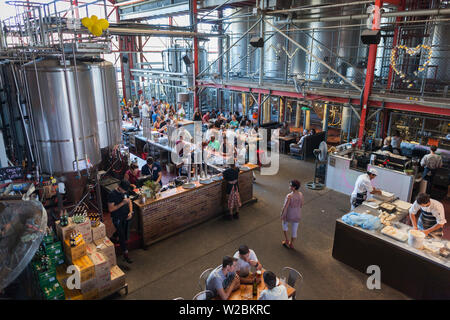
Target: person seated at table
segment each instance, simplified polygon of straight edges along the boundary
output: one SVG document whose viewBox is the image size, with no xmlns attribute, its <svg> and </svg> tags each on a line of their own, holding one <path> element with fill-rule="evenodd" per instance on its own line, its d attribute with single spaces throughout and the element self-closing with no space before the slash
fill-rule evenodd
<svg viewBox="0 0 450 320">
<path fill-rule="evenodd" d="M 261 270 L 262 266 L 259 262 L 254 250 L 249 249 L 247 245 L 241 245 L 234 255 L 233 257 L 237 259 L 237 263 L 236 272 L 239 276 L 241 280 L 241 283 L 246 283 L 248 284 L 253 283 L 253 277 L 249 277 L 250 271 L 253 266 L 257 270 Z M 257 278 L 257 282 L 260 283 L 260 278 Z"/>
<path fill-rule="evenodd" d="M 283 124 L 279 131 L 279 136 L 281 137 L 288 136 L 290 132 L 289 127 L 287 122 L 283 122 Z"/>
<path fill-rule="evenodd" d="M 391 145 L 391 137 L 387 137 L 384 139 L 383 148 L 382 146 L 381 151 L 387 151 L 392 153 L 393 151 L 393 149 Z"/>
<path fill-rule="evenodd" d="M 210 111 L 206 112 L 204 116 L 202 117 L 202 121 L 204 124 L 208 124 L 210 119 L 210 112 L 208 112 Z"/>
<path fill-rule="evenodd" d="M 193 117 L 193 121 L 202 121 L 202 117 L 200 112 L 199 109 L 195 109 L 197 110 L 195 111 Z"/>
<path fill-rule="evenodd" d="M 218 151 L 220 148 L 220 143 L 216 140 L 214 135 L 211 135 L 210 140 L 208 144 L 208 147 L 214 150 L 214 151 Z"/>
<path fill-rule="evenodd" d="M 169 113 L 176 114 L 176 111 L 174 106 L 172 105 L 170 105 L 169 109 Z"/>
<path fill-rule="evenodd" d="M 212 119 L 216 119 L 217 117 L 217 113 L 215 109 L 214 108 L 211 112 L 210 117 Z"/>
<path fill-rule="evenodd" d="M 310 130 L 309 135 L 311 136 L 316 134 L 316 130 L 314 128 Z"/>
<path fill-rule="evenodd" d="M 162 176 L 162 170 L 161 166 L 158 161 L 157 163 L 152 157 L 148 157 L 146 161 L 147 162 L 141 169 L 141 174 L 145 176 L 151 176 L 151 180 L 156 182 L 160 184 L 162 187 L 162 180 L 161 182 Z"/>
<path fill-rule="evenodd" d="M 162 121 L 160 116 L 159 115 L 156 117 L 156 121 L 153 126 L 155 126 L 153 127 L 158 130 L 162 127 L 161 126 Z"/>
<path fill-rule="evenodd" d="M 237 127 L 239 126 L 239 122 L 237 120 L 235 115 L 231 115 L 231 120 L 229 124 L 231 124 L 229 125 L 233 127 Z"/>
<path fill-rule="evenodd" d="M 225 256 L 222 261 L 222 265 L 213 270 L 208 277 L 206 283 L 206 290 L 212 291 L 213 297 L 217 297 L 223 300 L 227 300 L 230 296 L 232 292 L 240 288 L 240 277 L 236 273 L 237 259 L 229 256 Z"/>
<path fill-rule="evenodd" d="M 263 275 L 264 282 L 267 288 L 261 292 L 258 300 L 289 300 L 286 287 L 280 283 L 280 284 L 277 285 L 277 280 L 276 276 L 273 272 L 269 271 L 265 271 Z"/>
<path fill-rule="evenodd" d="M 241 116 L 239 111 L 236 111 L 235 114 L 235 116 L 238 122 L 240 123 L 242 121 L 243 117 L 242 114 Z"/>
<path fill-rule="evenodd" d="M 298 143 L 291 143 L 290 145 L 290 149 L 295 148 L 297 148 L 301 150 L 305 139 L 308 135 L 308 132 L 305 128 L 303 131 L 303 134 L 300 139 Z"/>
<path fill-rule="evenodd" d="M 138 167 L 136 164 L 132 163 L 129 170 L 127 170 L 124 176 L 124 180 L 130 183 L 130 185 L 134 188 L 132 189 L 136 188 L 136 184 L 138 179 L 140 176 L 140 172 Z"/>
</svg>

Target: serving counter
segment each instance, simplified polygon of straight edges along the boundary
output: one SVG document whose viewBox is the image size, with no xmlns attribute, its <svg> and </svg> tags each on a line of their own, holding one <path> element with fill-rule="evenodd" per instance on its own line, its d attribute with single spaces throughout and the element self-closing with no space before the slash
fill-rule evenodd
<svg viewBox="0 0 450 320">
<path fill-rule="evenodd" d="M 445 258 L 427 251 L 410 247 L 407 242 L 400 242 L 389 237 L 376 230 L 368 230 L 355 226 L 349 225 L 337 218 L 336 224 L 332 256 L 336 259 L 366 274 L 368 267 L 372 265 L 379 266 L 381 274 L 381 282 L 394 288 L 415 299 L 450 299 L 450 257 Z M 354 210 L 354 212 L 378 215 L 378 211 L 362 204 Z M 406 233 L 411 227 L 396 221 L 395 226 Z"/>
<path fill-rule="evenodd" d="M 159 198 L 152 200 L 147 200 L 144 204 L 139 200 L 134 200 L 134 211 L 137 213 L 139 222 L 139 232 L 142 239 L 143 246 L 147 246 L 212 218 L 219 216 L 226 210 L 225 199 L 225 192 L 226 182 L 221 180 L 206 184 L 201 184 L 197 181 L 193 182 L 197 186 L 192 189 L 184 189 L 182 186 L 162 192 Z M 253 198 L 253 171 L 259 167 L 255 165 L 247 164 L 250 169 L 249 171 L 241 171 L 239 178 L 239 188 L 242 205 L 257 200 Z"/>
<path fill-rule="evenodd" d="M 333 190 L 349 195 L 351 195 L 355 185 L 356 180 L 359 175 L 366 173 L 367 170 L 358 170 L 351 167 L 351 159 L 341 155 L 329 154 L 326 177 L 326 187 Z M 378 171 L 378 175 L 373 181 L 373 185 L 378 188 L 396 194 L 400 200 L 410 202 L 412 194 L 414 182 L 414 176 L 406 174 L 400 171 L 385 168 L 377 166 L 373 166 L 369 164 L 366 169 L 373 167 Z"/>
</svg>

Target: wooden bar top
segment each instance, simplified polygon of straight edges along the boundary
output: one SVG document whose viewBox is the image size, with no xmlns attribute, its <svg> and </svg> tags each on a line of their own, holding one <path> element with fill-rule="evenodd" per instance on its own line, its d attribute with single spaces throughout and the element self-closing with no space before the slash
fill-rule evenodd
<svg viewBox="0 0 450 320">
<path fill-rule="evenodd" d="M 161 193 L 160 197 L 156 199 L 148 199 L 144 204 L 139 200 L 134 200 L 134 204 L 141 208 L 142 208 L 155 202 L 164 200 L 192 191 L 208 186 L 213 184 L 222 183 L 223 179 L 218 181 L 214 181 L 209 184 L 202 184 L 198 181 L 194 181 L 190 182 L 196 184 L 195 188 L 189 189 L 185 189 L 181 186 L 175 188 L 169 189 Z M 251 169 L 248 171 L 240 171 L 240 174 L 246 173 L 256 169 L 260 166 L 252 164 L 246 164 L 245 166 Z"/>
</svg>

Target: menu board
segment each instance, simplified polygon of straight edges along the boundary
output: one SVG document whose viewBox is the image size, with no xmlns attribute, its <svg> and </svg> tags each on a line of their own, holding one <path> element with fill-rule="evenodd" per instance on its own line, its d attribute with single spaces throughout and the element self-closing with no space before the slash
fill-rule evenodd
<svg viewBox="0 0 450 320">
<path fill-rule="evenodd" d="M 0 180 L 12 180 L 19 179 L 23 178 L 23 168 L 19 166 L 15 166 L 17 167 L 10 167 L 0 168 Z"/>
</svg>

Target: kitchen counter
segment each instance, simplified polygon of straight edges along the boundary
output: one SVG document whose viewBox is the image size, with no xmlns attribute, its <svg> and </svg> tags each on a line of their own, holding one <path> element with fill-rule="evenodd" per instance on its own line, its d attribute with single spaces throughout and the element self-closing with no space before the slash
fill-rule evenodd
<svg viewBox="0 0 450 320">
<path fill-rule="evenodd" d="M 333 250 L 332 254 L 334 258 L 360 271 L 365 273 L 370 265 L 380 266 L 381 276 L 381 282 L 398 290 L 415 299 L 450 299 L 450 259 L 439 256 L 427 251 L 413 248 L 407 242 L 401 242 L 384 235 L 380 231 L 364 229 L 346 224 L 340 218 L 336 222 Z M 363 205 L 355 208 L 354 212 L 379 215 L 377 210 Z M 396 221 L 395 225 L 400 227 L 399 229 L 407 232 L 411 227 Z"/>
<path fill-rule="evenodd" d="M 156 199 L 149 199 L 143 204 L 139 199 L 133 202 L 135 210 L 138 216 L 140 235 L 142 239 L 143 246 L 147 246 L 210 219 L 221 215 L 226 209 L 226 204 L 224 203 L 226 182 L 223 180 L 219 180 L 206 185 L 195 181 L 196 188 L 190 189 L 184 189 L 180 186 L 161 193 L 160 197 Z M 258 166 L 247 164 L 252 169 L 249 171 L 241 171 L 239 178 L 239 187 L 242 205 L 249 203 L 257 200 L 253 196 L 253 172 Z"/>
</svg>

